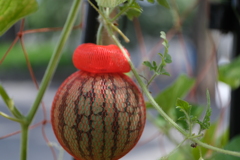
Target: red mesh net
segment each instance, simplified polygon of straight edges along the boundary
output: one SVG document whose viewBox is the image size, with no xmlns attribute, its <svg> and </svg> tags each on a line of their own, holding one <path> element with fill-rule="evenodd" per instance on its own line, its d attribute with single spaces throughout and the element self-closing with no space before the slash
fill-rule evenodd
<svg viewBox="0 0 240 160">
<path fill-rule="evenodd" d="M 52 127 L 59 142 L 66 150 L 78 160 L 118 160 L 130 151 L 138 141 L 143 131 L 146 118 L 146 109 L 142 94 L 133 81 L 127 76 L 122 73 L 93 73 L 82 71 L 77 71 L 66 79 L 57 91 L 52 105 L 51 116 Z"/>
<path fill-rule="evenodd" d="M 110 45 L 106 46 L 98 45 L 90 43 L 86 43 L 79 46 L 78 46 L 73 55 L 73 62 L 75 67 L 81 70 L 82 70 L 95 73 L 105 73 L 124 72 L 129 72 L 131 68 L 127 60 L 124 56 L 119 47 L 115 45 Z M 127 51 L 128 55 L 130 54 Z"/>
</svg>

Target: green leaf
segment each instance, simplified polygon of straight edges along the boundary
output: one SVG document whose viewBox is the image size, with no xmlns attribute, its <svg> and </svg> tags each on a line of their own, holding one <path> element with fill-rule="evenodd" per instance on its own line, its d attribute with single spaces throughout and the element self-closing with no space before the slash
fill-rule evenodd
<svg viewBox="0 0 240 160">
<path fill-rule="evenodd" d="M 178 98 L 181 98 L 187 94 L 194 84 L 195 80 L 185 75 L 180 75 L 175 81 L 175 82 L 164 90 L 154 98 L 157 103 L 161 106 L 163 110 L 167 113 L 171 110 L 171 108 L 175 110 L 175 105 Z M 148 107 L 152 107 L 150 103 L 146 103 L 147 108 Z"/>
<path fill-rule="evenodd" d="M 240 143 L 240 136 L 238 136 L 236 137 L 229 142 L 224 148 L 225 149 L 234 151 L 238 151 L 239 153 L 240 149 L 239 145 Z M 237 157 L 225 154 L 220 153 L 216 153 L 213 159 L 220 160 L 240 160 L 240 157 Z"/>
<path fill-rule="evenodd" d="M 178 98 L 176 105 L 177 105 L 177 109 L 178 108 L 183 111 L 184 111 L 189 114 L 190 114 L 191 109 L 191 105 L 189 105 L 189 103 L 183 100 L 179 99 Z"/>
<path fill-rule="evenodd" d="M 166 33 L 162 31 L 160 33 L 160 37 L 164 39 L 165 41 L 166 39 Z"/>
<path fill-rule="evenodd" d="M 148 2 L 153 3 L 156 1 L 154 0 L 147 0 Z"/>
<path fill-rule="evenodd" d="M 212 111 L 210 104 L 210 96 L 208 90 L 206 94 L 207 98 L 207 107 L 206 112 L 205 114 L 202 122 L 198 120 L 196 121 L 200 126 L 200 130 L 202 131 L 208 129 L 209 129 L 210 125 L 211 125 L 210 120 L 211 115 Z"/>
<path fill-rule="evenodd" d="M 157 68 L 157 65 L 155 61 L 152 62 L 154 63 L 152 63 L 148 61 L 144 61 L 143 64 L 148 67 L 151 69 L 149 70 L 152 70 L 156 72 Z"/>
<path fill-rule="evenodd" d="M 203 125 L 200 125 L 202 130 L 209 129 L 209 128 L 211 124 L 210 123 L 210 119 L 212 111 L 210 104 L 210 97 L 209 92 L 208 90 L 206 94 L 207 98 L 207 109 L 205 115 L 203 119 Z"/>
<path fill-rule="evenodd" d="M 172 63 L 172 60 L 171 55 L 167 54 L 166 57 L 165 62 L 168 63 Z"/>
<path fill-rule="evenodd" d="M 125 13 L 128 18 L 128 19 L 132 20 L 134 18 L 140 16 L 142 12 L 142 8 L 141 7 L 137 2 L 133 2 L 130 6 L 127 4 L 121 7 L 120 6 L 120 10 L 123 10 L 126 6 L 128 9 L 126 13 Z"/>
<path fill-rule="evenodd" d="M 170 7 L 167 0 L 157 0 L 158 3 L 163 6 L 169 9 L 170 9 Z"/>
<path fill-rule="evenodd" d="M 186 120 L 186 116 L 182 116 L 177 119 L 179 120 Z"/>
<path fill-rule="evenodd" d="M 164 57 L 162 53 L 158 53 L 161 58 Z"/>
<path fill-rule="evenodd" d="M 195 104 L 191 104 L 191 113 L 190 118 L 193 123 L 196 122 L 197 122 L 198 118 L 202 115 L 203 110 L 203 106 L 200 106 Z M 176 117 L 178 118 L 175 118 L 180 120 L 176 122 L 183 127 L 183 128 L 187 130 L 189 126 L 188 125 L 186 121 L 182 121 L 186 119 L 186 117 L 184 113 L 179 110 L 175 110 L 176 112 Z M 181 117 L 185 117 L 185 119 L 181 120 L 182 119 L 178 119 Z"/>
<path fill-rule="evenodd" d="M 119 5 L 120 4 L 124 3 L 126 0 L 96 0 L 98 5 L 98 6 L 105 7 L 113 8 Z"/>
<path fill-rule="evenodd" d="M 169 76 L 171 76 L 169 72 L 162 72 L 161 74 Z"/>
<path fill-rule="evenodd" d="M 240 56 L 238 56 L 238 57 L 234 59 L 231 63 L 225 65 L 219 66 L 219 71 L 218 69 L 219 76 L 219 80 L 229 85 L 234 89 L 239 87 L 240 85 Z"/>
<path fill-rule="evenodd" d="M 22 18 L 36 11 L 37 11 L 38 7 L 36 0 L 0 0 L 0 36 L 6 32 L 12 25 Z"/>
<path fill-rule="evenodd" d="M 164 46 L 167 48 L 168 48 L 168 45 L 166 41 L 165 41 L 162 43 L 163 45 Z"/>
<path fill-rule="evenodd" d="M 149 61 L 145 61 L 142 63 L 146 66 L 151 68 L 152 67 L 153 67 L 151 63 Z"/>
<path fill-rule="evenodd" d="M 153 67 L 156 68 L 154 67 L 158 68 L 157 67 L 156 61 L 153 61 Z"/>
<path fill-rule="evenodd" d="M 143 64 L 148 67 L 151 69 L 149 70 L 154 70 L 154 68 L 150 62 L 148 61 L 144 61 Z"/>
</svg>

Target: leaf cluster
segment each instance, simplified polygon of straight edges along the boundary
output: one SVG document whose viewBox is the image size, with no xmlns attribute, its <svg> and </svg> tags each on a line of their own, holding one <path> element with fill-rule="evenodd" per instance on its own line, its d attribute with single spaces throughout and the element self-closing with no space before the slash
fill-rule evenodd
<svg viewBox="0 0 240 160">
<path fill-rule="evenodd" d="M 148 67 L 149 67 L 149 69 L 155 72 L 155 74 L 159 75 L 163 74 L 161 75 L 166 75 L 170 76 L 170 74 L 166 71 L 165 66 L 166 68 L 166 64 L 168 64 L 172 62 L 172 59 L 170 54 L 168 54 L 169 45 L 168 41 L 166 37 L 166 34 L 164 32 L 160 32 L 161 35 L 159 36 L 164 39 L 163 43 L 162 43 L 165 48 L 165 50 L 164 54 L 160 53 L 157 54 L 161 57 L 161 61 L 158 65 L 155 60 L 152 63 L 148 61 L 144 61 L 143 64 Z"/>
<path fill-rule="evenodd" d="M 142 11 L 143 11 L 141 7 L 136 1 L 132 0 L 131 0 L 127 3 L 124 3 L 123 5 L 119 7 L 120 11 L 125 12 L 124 14 L 129 18 L 127 19 L 133 20 L 134 17 L 137 17 L 141 15 Z"/>
<path fill-rule="evenodd" d="M 179 99 L 177 101 L 177 107 L 180 111 L 184 113 L 184 115 L 177 120 L 182 120 L 186 121 L 188 125 L 188 128 L 192 133 L 191 129 L 193 125 L 197 123 L 200 127 L 199 134 L 203 131 L 207 129 L 209 129 L 210 125 L 210 119 L 212 111 L 211 107 L 210 106 L 210 98 L 208 90 L 206 94 L 207 96 L 207 108 L 205 114 L 203 118 L 203 120 L 199 120 L 197 116 L 193 115 L 192 116 L 191 109 L 192 111 L 192 106 L 187 102 L 183 100 Z M 190 134 L 192 134 L 191 132 Z"/>
</svg>

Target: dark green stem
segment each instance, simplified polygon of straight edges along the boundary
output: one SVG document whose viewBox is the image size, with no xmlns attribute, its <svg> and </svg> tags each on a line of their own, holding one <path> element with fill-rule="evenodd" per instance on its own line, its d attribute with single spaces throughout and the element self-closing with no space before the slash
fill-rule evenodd
<svg viewBox="0 0 240 160">
<path fill-rule="evenodd" d="M 22 132 L 21 143 L 21 156 L 20 154 L 21 160 L 25 160 L 27 159 L 28 133 L 28 128 L 32 121 L 37 111 L 42 100 L 44 94 L 51 80 L 56 69 L 61 56 L 61 53 L 66 42 L 70 34 L 77 16 L 81 1 L 82 0 L 75 0 L 72 6 L 60 37 L 56 47 L 52 56 L 49 63 L 45 73 L 40 87 L 36 98 L 28 114 L 25 119 L 25 121 L 21 123 Z"/>
<path fill-rule="evenodd" d="M 97 45 L 102 45 L 102 35 L 103 25 L 101 22 L 98 28 L 97 35 L 97 43 L 96 41 Z"/>
<path fill-rule="evenodd" d="M 58 63 L 60 59 L 62 50 L 70 34 L 76 18 L 79 8 L 81 0 L 75 0 L 69 13 L 67 20 L 65 24 L 59 40 L 56 48 L 55 49 L 48 66 L 43 78 L 41 85 L 38 92 L 37 96 L 31 109 L 27 116 L 27 117 L 29 124 L 31 123 L 38 109 L 39 105 L 41 102 L 43 96 L 50 82 L 57 67 Z"/>
<path fill-rule="evenodd" d="M 22 160 L 27 160 L 27 156 L 28 140 L 28 130 L 29 132 L 28 128 L 28 124 L 24 123 L 22 123 L 21 126 L 21 143 L 20 158 Z"/>
</svg>

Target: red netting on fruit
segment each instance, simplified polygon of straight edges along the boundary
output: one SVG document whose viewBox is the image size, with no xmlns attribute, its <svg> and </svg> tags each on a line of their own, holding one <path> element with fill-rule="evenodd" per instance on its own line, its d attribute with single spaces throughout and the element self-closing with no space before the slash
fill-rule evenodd
<svg viewBox="0 0 240 160">
<path fill-rule="evenodd" d="M 53 103 L 51 111 L 51 121 L 54 132 L 60 144 L 72 155 L 78 160 L 118 160 L 130 151 L 137 143 L 143 131 L 146 119 L 146 109 L 143 97 L 140 91 L 132 80 L 127 76 L 122 73 L 93 73 L 82 71 L 77 71 L 67 78 L 57 91 Z"/>
<path fill-rule="evenodd" d="M 73 55 L 73 62 L 75 67 L 81 70 L 82 70 L 95 73 L 105 73 L 124 72 L 129 72 L 131 68 L 127 60 L 124 56 L 119 47 L 115 45 L 110 45 L 106 46 L 98 45 L 90 43 L 86 43 L 79 46 L 78 46 Z M 127 51 L 128 55 L 130 54 Z"/>
</svg>

